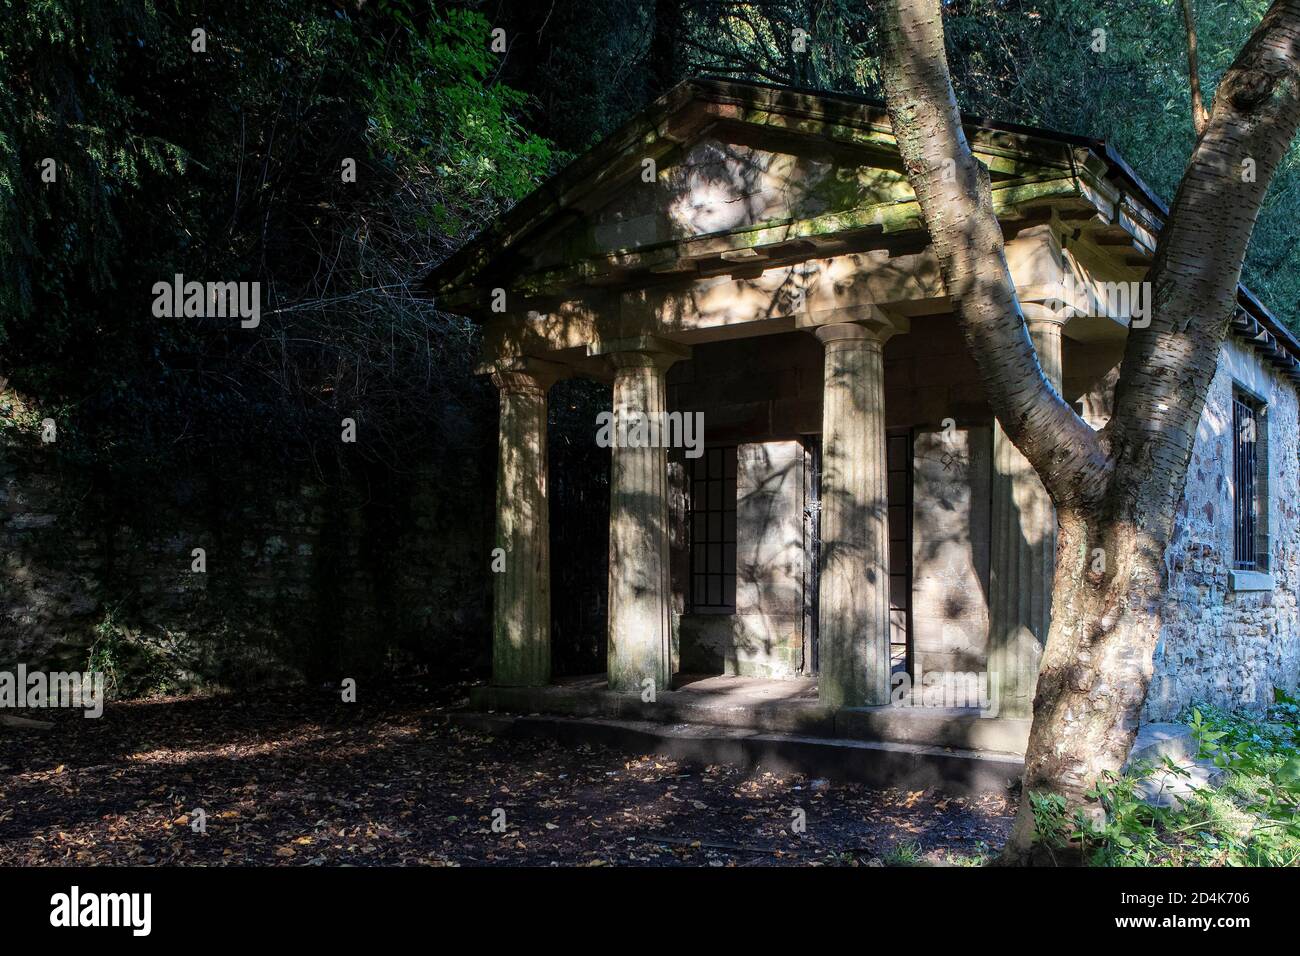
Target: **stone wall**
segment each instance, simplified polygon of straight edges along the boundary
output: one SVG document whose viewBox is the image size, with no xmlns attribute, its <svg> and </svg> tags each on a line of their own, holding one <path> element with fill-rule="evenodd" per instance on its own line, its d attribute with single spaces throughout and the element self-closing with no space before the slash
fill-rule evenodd
<svg viewBox="0 0 1300 956">
<path fill-rule="evenodd" d="M 428 469 L 403 477 L 357 466 L 327 481 L 298 470 L 232 461 L 217 474 L 187 473 L 126 481 L 62 458 L 56 448 L 9 427 L 0 446 L 0 670 L 16 666 L 70 669 L 113 668 L 121 694 L 380 674 L 401 676 L 486 660 L 491 579 L 486 571 L 491 538 L 491 497 L 474 492 L 486 463 L 469 462 L 443 475 Z M 204 549 L 206 571 L 193 571 L 195 548 Z M 467 509 L 464 502 L 477 500 L 485 507 Z"/>
<path fill-rule="evenodd" d="M 1230 338 L 1209 392 L 1189 469 L 1184 501 L 1179 511 L 1174 540 L 1167 555 L 1170 596 L 1154 661 L 1154 675 L 1145 710 L 1146 720 L 1170 719 L 1193 702 L 1204 701 L 1226 707 L 1258 707 L 1271 703 L 1274 687 L 1294 692 L 1300 679 L 1300 622 L 1297 615 L 1297 596 L 1300 592 L 1300 428 L 1295 388 L 1264 365 L 1253 351 Z M 1268 402 L 1267 427 L 1269 482 L 1271 589 L 1261 590 L 1234 589 L 1232 525 L 1232 393 L 1234 381 Z"/>
</svg>

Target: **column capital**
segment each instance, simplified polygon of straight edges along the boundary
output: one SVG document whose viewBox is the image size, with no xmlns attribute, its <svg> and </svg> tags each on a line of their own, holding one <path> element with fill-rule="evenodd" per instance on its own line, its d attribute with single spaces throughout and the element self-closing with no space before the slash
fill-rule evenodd
<svg viewBox="0 0 1300 956">
<path fill-rule="evenodd" d="M 1036 326 L 1057 327 L 1063 326 L 1071 317 L 1071 310 L 1069 306 L 1062 304 L 1061 300 L 1047 299 L 1038 301 L 1032 300 L 1021 300 L 1022 313 L 1028 326 L 1032 329 Z"/>
<path fill-rule="evenodd" d="M 589 344 L 587 351 L 589 356 L 607 358 L 615 368 L 638 368 L 653 367 L 665 370 L 678 361 L 688 359 L 691 354 L 691 348 L 654 335 L 639 335 L 624 338 L 601 340 Z"/>
<path fill-rule="evenodd" d="M 490 375 L 494 384 L 503 391 L 517 392 L 522 391 L 537 391 L 546 392 L 553 383 L 571 375 L 573 371 L 562 364 L 528 356 L 518 356 L 498 359 L 480 364 L 476 369 L 476 373 Z"/>
<path fill-rule="evenodd" d="M 909 322 L 906 318 L 897 319 L 887 316 L 883 311 L 873 308 L 871 317 L 855 321 L 829 324 L 810 329 L 823 344 L 862 342 L 883 346 L 886 341 L 895 335 L 909 331 Z"/>
<path fill-rule="evenodd" d="M 1062 268 L 1058 279 L 1048 283 L 1016 285 L 1017 296 L 1027 323 L 1063 325 L 1076 316 L 1088 316 L 1094 311 L 1094 293 L 1088 281 L 1077 276 L 1067 269 Z"/>
<path fill-rule="evenodd" d="M 1059 393 L 1062 388 L 1063 378 L 1062 345 L 1063 327 L 1072 315 L 1069 307 L 1060 307 L 1058 302 L 1022 302 L 1022 310 L 1028 331 L 1044 373 Z"/>
</svg>

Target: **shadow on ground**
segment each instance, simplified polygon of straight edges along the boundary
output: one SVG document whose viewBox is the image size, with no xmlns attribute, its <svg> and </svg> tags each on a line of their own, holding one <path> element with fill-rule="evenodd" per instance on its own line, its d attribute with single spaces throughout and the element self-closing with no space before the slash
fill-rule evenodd
<svg viewBox="0 0 1300 956">
<path fill-rule="evenodd" d="M 99 721 L 59 712 L 53 731 L 0 730 L 0 865 L 118 864 L 317 865 L 864 865 L 918 857 L 932 863 L 965 860 L 1004 841 L 1015 809 L 1002 793 L 964 799 L 809 780 L 797 775 L 687 765 L 676 761 L 545 742 L 500 740 L 446 727 L 440 716 L 463 699 L 464 686 L 430 689 L 413 685 L 382 692 L 359 688 L 360 704 L 342 704 L 337 693 L 302 689 L 254 696 L 186 697 L 108 705 Z M 196 807 L 206 813 L 206 833 L 195 833 L 190 824 Z M 806 832 L 793 832 L 796 810 L 805 811 Z M 504 810 L 504 833 L 492 829 L 496 810 Z"/>
</svg>

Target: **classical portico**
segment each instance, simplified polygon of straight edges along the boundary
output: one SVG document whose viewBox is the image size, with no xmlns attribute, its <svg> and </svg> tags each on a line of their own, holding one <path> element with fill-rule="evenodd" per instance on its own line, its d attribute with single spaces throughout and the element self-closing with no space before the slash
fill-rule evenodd
<svg viewBox="0 0 1300 956">
<path fill-rule="evenodd" d="M 938 674 L 981 675 L 995 700 L 982 706 L 1004 717 L 1027 718 L 1049 618 L 1056 527 L 1051 503 L 1028 465 L 994 420 L 964 345 L 882 111 L 867 103 L 742 83 L 704 81 L 682 85 L 511 211 L 494 229 L 439 268 L 430 285 L 441 307 L 477 318 L 483 331 L 483 368 L 501 390 L 493 685 L 545 688 L 551 675 L 546 429 L 548 388 L 562 377 L 586 377 L 610 384 L 615 421 L 701 412 L 707 453 L 694 460 L 658 443 L 611 448 L 606 692 L 652 703 L 688 674 L 789 682 L 825 712 L 869 713 L 900 703 L 899 690 Z M 1121 177 L 1086 145 L 1028 129 L 970 128 L 973 150 L 990 171 L 1009 262 L 1044 376 L 1093 423 L 1107 414 L 1106 382 L 1118 360 L 1129 316 L 1098 306 L 1100 284 L 1139 278 L 1154 241 L 1148 216 Z"/>
</svg>

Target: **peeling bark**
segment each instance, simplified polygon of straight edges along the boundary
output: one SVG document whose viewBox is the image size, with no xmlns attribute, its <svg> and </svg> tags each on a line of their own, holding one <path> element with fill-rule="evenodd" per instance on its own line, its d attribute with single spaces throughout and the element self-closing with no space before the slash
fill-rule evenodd
<svg viewBox="0 0 1300 956">
<path fill-rule="evenodd" d="M 1059 529 L 1051 625 L 1039 675 L 1020 815 L 1003 861 L 1026 863 L 1044 859 L 1029 807 L 1030 793 L 1059 793 L 1070 809 L 1094 818 L 1101 810 L 1085 796 L 1102 772 L 1119 770 L 1131 748 L 1150 679 L 1167 583 L 1164 559 L 1205 399 L 1233 311 L 1242 262 L 1267 185 L 1300 124 L 1300 0 L 1276 0 L 1225 75 L 1179 188 L 1149 272 L 1153 310 L 1149 327 L 1130 331 L 1116 391 L 1115 415 L 1099 434 L 1080 420 L 1043 377 L 1005 261 L 1001 230 L 992 208 L 988 173 L 973 157 L 964 135 L 945 57 L 940 0 L 889 0 L 885 8 L 885 85 L 888 107 L 909 181 L 917 195 L 963 335 L 977 364 L 993 411 L 1009 437 L 1031 463 L 1056 504 Z M 1254 176 L 1242 175 L 1250 159 Z"/>
</svg>

